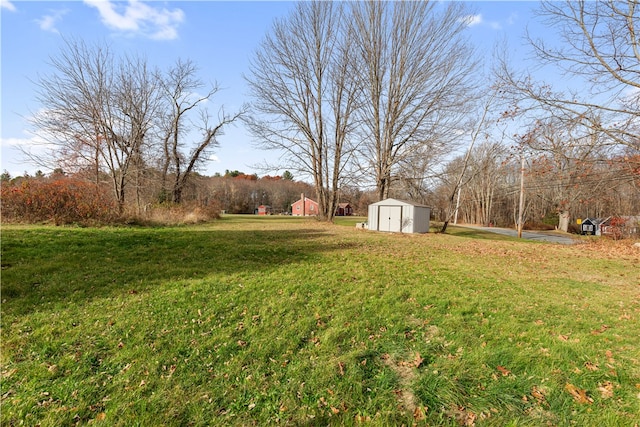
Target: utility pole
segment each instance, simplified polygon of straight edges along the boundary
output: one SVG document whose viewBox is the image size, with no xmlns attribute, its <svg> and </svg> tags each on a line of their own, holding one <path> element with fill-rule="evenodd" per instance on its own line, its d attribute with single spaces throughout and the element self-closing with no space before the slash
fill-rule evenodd
<svg viewBox="0 0 640 427">
<path fill-rule="evenodd" d="M 525 164 L 524 155 L 521 147 L 521 159 L 520 182 L 520 191 L 519 202 L 518 219 L 517 228 L 518 234 L 518 238 L 522 238 L 523 221 L 524 199 L 524 174 Z"/>
</svg>

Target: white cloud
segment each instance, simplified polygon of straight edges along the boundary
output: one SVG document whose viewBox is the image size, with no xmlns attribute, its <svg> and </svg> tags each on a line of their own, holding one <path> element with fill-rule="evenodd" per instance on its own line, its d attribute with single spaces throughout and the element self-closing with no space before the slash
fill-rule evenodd
<svg viewBox="0 0 640 427">
<path fill-rule="evenodd" d="M 45 15 L 41 18 L 36 20 L 41 30 L 50 32 L 59 33 L 56 27 L 56 25 L 62 18 L 67 12 L 67 10 L 60 10 L 54 11 L 49 15 Z"/>
<path fill-rule="evenodd" d="M 220 163 L 220 160 L 218 156 L 214 154 L 212 154 L 209 158 L 208 160 L 215 163 Z"/>
<path fill-rule="evenodd" d="M 501 30 L 503 27 L 501 23 L 497 21 L 487 21 L 483 18 L 482 14 L 478 14 L 474 15 L 468 15 L 460 18 L 460 22 L 461 22 L 469 27 L 477 26 L 488 27 L 494 30 Z"/>
<path fill-rule="evenodd" d="M 10 149 L 24 151 L 29 151 L 34 150 L 39 152 L 47 150 L 53 147 L 53 145 L 42 137 L 36 135 L 32 135 L 32 136 L 24 138 L 18 138 L 14 137 L 10 138 L 0 138 L 0 146 L 4 149 Z"/>
<path fill-rule="evenodd" d="M 178 38 L 178 33 L 177 28 L 184 20 L 184 12 L 180 9 L 169 10 L 165 8 L 156 8 L 137 0 L 130 0 L 126 3 L 107 0 L 84 0 L 85 4 L 96 8 L 100 14 L 102 21 L 107 27 L 117 31 L 133 35 L 141 35 L 152 39 L 161 40 L 168 40 Z"/>
<path fill-rule="evenodd" d="M 42 164 L 35 162 L 35 158 L 45 158 L 52 146 L 40 137 L 34 135 L 29 138 L 0 138 L 1 155 L 0 158 L 2 171 L 8 171 L 12 177 L 23 175 L 25 172 L 32 175 L 39 169 L 46 169 Z"/>
<path fill-rule="evenodd" d="M 0 138 L 0 146 L 3 147 L 14 147 L 22 145 L 28 145 L 28 144 L 30 140 L 29 139 L 19 138 Z"/>
<path fill-rule="evenodd" d="M 7 0 L 0 0 L 0 7 L 9 11 L 14 12 L 17 10 L 15 6 L 11 1 Z"/>
<path fill-rule="evenodd" d="M 468 15 L 461 18 L 461 21 L 470 27 L 481 24 L 483 21 L 482 15 L 480 14 L 476 14 L 478 15 Z"/>
</svg>

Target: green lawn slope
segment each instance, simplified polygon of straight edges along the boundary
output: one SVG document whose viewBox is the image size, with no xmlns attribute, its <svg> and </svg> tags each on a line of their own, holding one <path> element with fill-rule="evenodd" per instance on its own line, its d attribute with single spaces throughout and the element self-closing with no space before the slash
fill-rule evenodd
<svg viewBox="0 0 640 427">
<path fill-rule="evenodd" d="M 210 225 L 159 228 L 76 228 L 12 226 L 2 227 L 1 354 L 1 425 L 94 425 L 117 426 L 298 425 L 635 426 L 640 418 L 640 254 L 620 245 L 588 244 L 568 246 L 523 241 L 450 227 L 450 234 L 394 235 L 357 230 L 348 223 L 328 225 L 303 218 L 226 216 Z"/>
</svg>

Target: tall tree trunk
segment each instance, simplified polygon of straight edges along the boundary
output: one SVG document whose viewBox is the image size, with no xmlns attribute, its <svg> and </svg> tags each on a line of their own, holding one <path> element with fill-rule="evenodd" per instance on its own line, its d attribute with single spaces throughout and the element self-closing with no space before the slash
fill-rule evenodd
<svg viewBox="0 0 640 427">
<path fill-rule="evenodd" d="M 570 215 L 569 211 L 565 210 L 563 210 L 559 212 L 559 222 L 558 229 L 565 232 L 568 232 L 568 229 L 570 221 Z"/>
</svg>

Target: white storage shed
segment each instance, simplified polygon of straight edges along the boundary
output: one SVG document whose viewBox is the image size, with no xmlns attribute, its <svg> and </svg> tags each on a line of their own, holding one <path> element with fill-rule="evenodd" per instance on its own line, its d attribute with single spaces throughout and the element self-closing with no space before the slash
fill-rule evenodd
<svg viewBox="0 0 640 427">
<path fill-rule="evenodd" d="M 408 233 L 427 233 L 429 229 L 430 213 L 430 208 L 425 205 L 389 198 L 382 201 L 369 205 L 368 210 L 368 229 L 376 231 Z"/>
</svg>

